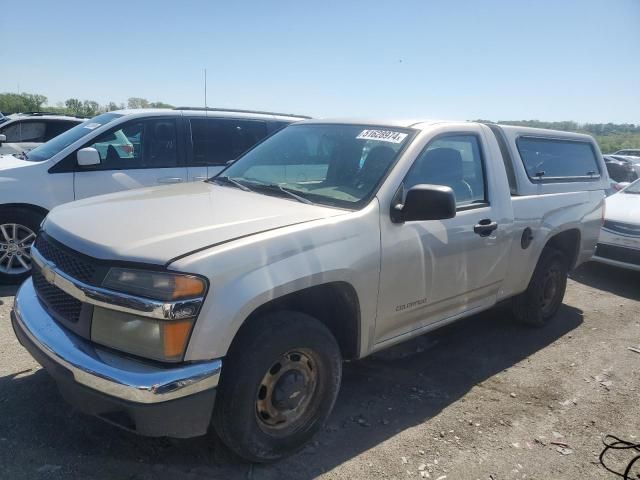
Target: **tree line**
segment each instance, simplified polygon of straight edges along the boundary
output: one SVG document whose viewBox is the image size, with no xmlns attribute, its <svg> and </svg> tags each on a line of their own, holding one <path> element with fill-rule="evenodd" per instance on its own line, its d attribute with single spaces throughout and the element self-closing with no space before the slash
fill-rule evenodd
<svg viewBox="0 0 640 480">
<path fill-rule="evenodd" d="M 89 118 L 104 112 L 128 108 L 132 109 L 147 108 L 173 108 L 172 105 L 159 101 L 153 102 L 141 97 L 129 97 L 126 103 L 109 102 L 103 105 L 93 100 L 81 100 L 77 98 L 70 98 L 53 106 L 48 104 L 48 98 L 44 95 L 28 93 L 0 93 L 0 112 L 7 114 L 22 112 L 44 111 Z M 499 124 L 505 124 L 535 127 L 590 134 L 595 137 L 603 153 L 609 153 L 626 148 L 640 148 L 640 125 L 607 123 L 588 123 L 582 124 L 572 121 L 548 122 L 536 120 L 521 120 L 517 121 L 498 121 Z M 487 122 L 487 120 L 477 120 Z"/>
<path fill-rule="evenodd" d="M 59 102 L 55 105 L 48 105 L 48 98 L 44 95 L 28 93 L 15 93 L 8 92 L 4 93 L 0 93 L 0 113 L 9 114 L 23 112 L 28 112 L 45 111 L 53 113 L 64 114 L 89 118 L 104 112 L 128 108 L 132 109 L 147 108 L 173 108 L 172 105 L 162 102 L 152 102 L 144 98 L 138 97 L 131 97 L 124 103 L 109 102 L 103 105 L 93 100 L 81 100 L 77 98 L 69 98 L 63 102 Z"/>
</svg>

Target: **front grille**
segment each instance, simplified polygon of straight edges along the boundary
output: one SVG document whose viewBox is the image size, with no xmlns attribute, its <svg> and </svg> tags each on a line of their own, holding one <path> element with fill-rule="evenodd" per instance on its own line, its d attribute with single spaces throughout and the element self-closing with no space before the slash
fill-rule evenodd
<svg viewBox="0 0 640 480">
<path fill-rule="evenodd" d="M 599 243 L 597 246 L 595 256 L 625 263 L 636 265 L 640 265 L 640 250 L 639 250 Z"/>
<path fill-rule="evenodd" d="M 86 283 L 91 283 L 96 272 L 96 267 L 79 257 L 79 255 L 74 255 L 64 250 L 59 246 L 54 243 L 41 233 L 37 238 L 35 242 L 35 246 L 38 251 L 44 258 L 54 263 L 56 267 L 70 276 Z"/>
<path fill-rule="evenodd" d="M 82 307 L 81 302 L 47 281 L 37 267 L 34 267 L 32 273 L 33 283 L 39 298 L 50 310 L 53 314 L 71 323 L 75 323 L 79 320 Z"/>
<path fill-rule="evenodd" d="M 610 231 L 621 234 L 629 236 L 635 236 L 640 237 L 640 225 L 636 225 L 627 223 L 610 221 L 606 220 L 604 223 L 603 228 Z"/>
</svg>

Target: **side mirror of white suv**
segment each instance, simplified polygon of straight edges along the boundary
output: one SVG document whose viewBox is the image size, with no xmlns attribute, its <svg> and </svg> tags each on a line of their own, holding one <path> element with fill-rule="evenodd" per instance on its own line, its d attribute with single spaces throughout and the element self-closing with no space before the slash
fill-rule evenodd
<svg viewBox="0 0 640 480">
<path fill-rule="evenodd" d="M 81 149 L 77 152 L 77 164 L 80 166 L 89 166 L 100 165 L 101 161 L 99 153 L 95 148 L 89 147 Z"/>
<path fill-rule="evenodd" d="M 0 145 L 5 142 L 6 142 L 6 135 L 2 134 L 0 134 Z"/>
</svg>

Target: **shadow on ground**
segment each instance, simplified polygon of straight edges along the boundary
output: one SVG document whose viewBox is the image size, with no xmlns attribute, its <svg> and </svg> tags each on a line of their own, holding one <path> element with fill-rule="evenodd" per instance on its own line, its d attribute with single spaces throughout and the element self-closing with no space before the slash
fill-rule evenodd
<svg viewBox="0 0 640 480">
<path fill-rule="evenodd" d="M 315 438 L 316 442 L 300 453 L 275 465 L 251 466 L 238 461 L 212 436 L 186 440 L 154 439 L 138 437 L 72 411 L 60 398 L 53 382 L 44 371 L 22 373 L 0 378 L 0 463 L 13 474 L 19 473 L 23 465 L 59 464 L 64 477 L 99 478 L 254 478 L 259 479 L 312 478 L 343 463 L 394 436 L 399 432 L 427 421 L 461 397 L 473 387 L 549 345 L 582 324 L 582 311 L 564 305 L 555 320 L 543 329 L 530 329 L 515 325 L 505 309 L 496 309 L 464 320 L 361 361 L 346 365 L 341 393 L 327 427 Z"/>
<path fill-rule="evenodd" d="M 640 272 L 629 270 L 594 262 L 590 262 L 583 265 L 570 274 L 571 279 L 593 288 L 612 293 L 619 296 L 634 300 L 640 301 Z"/>
</svg>

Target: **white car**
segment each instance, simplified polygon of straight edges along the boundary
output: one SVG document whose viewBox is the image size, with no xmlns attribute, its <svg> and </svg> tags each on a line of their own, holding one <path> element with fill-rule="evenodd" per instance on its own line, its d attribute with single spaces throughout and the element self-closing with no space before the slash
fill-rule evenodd
<svg viewBox="0 0 640 480">
<path fill-rule="evenodd" d="M 599 262 L 634 270 L 640 271 L 640 179 L 636 181 L 617 193 L 606 199 L 606 206 L 605 221 L 601 231 L 598 245 L 593 260 Z"/>
<path fill-rule="evenodd" d="M 18 282 L 27 277 L 31 267 L 30 248 L 42 220 L 53 207 L 68 202 L 92 196 L 141 187 L 204 180 L 219 172 L 228 162 L 235 159 L 264 138 L 285 126 L 306 117 L 261 112 L 181 109 L 147 109 L 108 112 L 86 121 L 30 151 L 0 156 L 0 284 Z"/>
<path fill-rule="evenodd" d="M 6 121 L 0 123 L 0 146 L 4 147 L 0 149 L 0 153 L 9 153 L 20 152 L 34 148 L 41 144 L 50 140 L 79 124 L 86 120 L 76 117 L 50 113 L 32 112 L 34 113 L 25 113 L 15 114 L 5 117 Z"/>
</svg>

